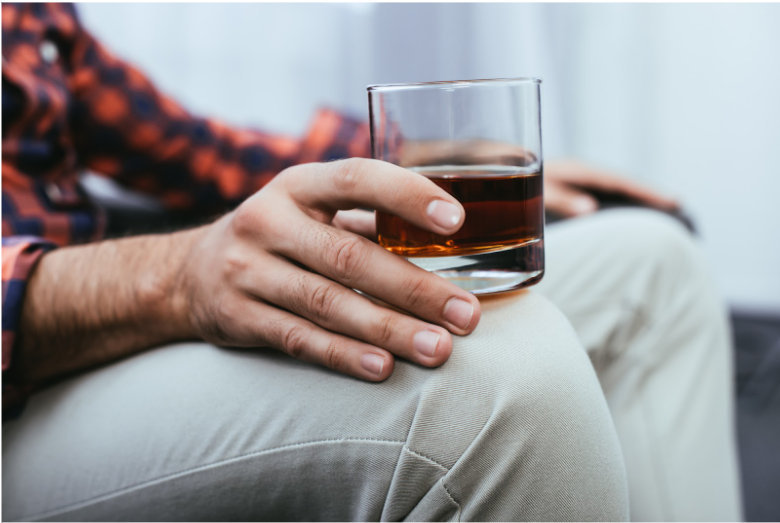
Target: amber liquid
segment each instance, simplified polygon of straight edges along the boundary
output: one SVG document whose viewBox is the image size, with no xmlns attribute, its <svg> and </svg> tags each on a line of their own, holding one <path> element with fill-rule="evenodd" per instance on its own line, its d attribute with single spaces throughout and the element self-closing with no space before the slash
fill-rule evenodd
<svg viewBox="0 0 780 523">
<path fill-rule="evenodd" d="M 412 169 L 428 178 L 453 196 L 463 205 L 466 215 L 464 224 L 454 235 L 446 236 L 431 233 L 387 213 L 377 212 L 376 223 L 379 243 L 388 250 L 405 257 L 428 257 L 461 256 L 492 252 L 513 248 L 541 240 L 544 226 L 542 177 L 541 171 L 507 166 L 448 166 L 444 167 L 424 167 Z"/>
</svg>

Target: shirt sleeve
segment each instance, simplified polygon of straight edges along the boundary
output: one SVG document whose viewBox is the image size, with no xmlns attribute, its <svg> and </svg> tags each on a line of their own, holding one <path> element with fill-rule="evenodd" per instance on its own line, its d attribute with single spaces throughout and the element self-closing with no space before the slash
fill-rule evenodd
<svg viewBox="0 0 780 523">
<path fill-rule="evenodd" d="M 41 256 L 46 252 L 54 248 L 54 244 L 39 238 L 27 236 L 11 236 L 2 238 L 2 335 L 3 413 L 4 419 L 21 404 L 28 391 L 12 382 L 7 374 L 11 364 L 13 350 L 19 326 L 23 302 L 28 280 Z"/>
<path fill-rule="evenodd" d="M 160 93 L 139 70 L 115 57 L 83 28 L 79 26 L 70 53 L 70 89 L 75 100 L 72 121 L 75 145 L 82 164 L 97 172 L 114 178 L 123 185 L 159 197 L 169 208 L 214 210 L 235 205 L 260 188 L 279 172 L 297 163 L 370 156 L 369 132 L 367 123 L 344 115 L 332 109 L 323 109 L 317 112 L 305 136 L 299 139 L 252 130 L 235 129 L 213 119 L 200 118 L 189 113 L 172 99 Z"/>
</svg>

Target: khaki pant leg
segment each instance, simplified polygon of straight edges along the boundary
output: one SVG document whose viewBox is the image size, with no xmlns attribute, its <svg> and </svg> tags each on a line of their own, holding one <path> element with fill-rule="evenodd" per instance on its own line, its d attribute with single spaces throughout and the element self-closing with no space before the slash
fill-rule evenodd
<svg viewBox="0 0 780 523">
<path fill-rule="evenodd" d="M 269 350 L 233 351 L 193 342 L 156 349 L 58 384 L 34 397 L 21 417 L 3 427 L 3 518 L 7 520 L 620 520 L 628 516 L 626 481 L 617 438 L 597 378 L 569 323 L 549 301 L 529 291 L 483 300 L 483 320 L 474 334 L 456 340 L 451 360 L 437 370 L 399 361 L 392 377 L 383 383 L 368 383 L 298 361 Z"/>
<path fill-rule="evenodd" d="M 644 210 L 612 210 L 550 226 L 546 239 L 547 273 L 537 290 L 554 302 L 571 321 L 594 364 L 612 413 L 624 453 L 628 476 L 632 519 L 661 521 L 738 520 L 742 518 L 735 439 L 733 357 L 726 309 L 702 252 L 688 232 L 674 220 L 660 213 Z"/>
</svg>

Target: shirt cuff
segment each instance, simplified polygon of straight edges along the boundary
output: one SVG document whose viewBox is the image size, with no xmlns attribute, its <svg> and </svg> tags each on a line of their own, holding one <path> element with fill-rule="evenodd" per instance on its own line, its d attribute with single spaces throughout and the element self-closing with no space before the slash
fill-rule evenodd
<svg viewBox="0 0 780 523">
<path fill-rule="evenodd" d="M 41 256 L 56 247 L 53 243 L 36 237 L 24 236 L 2 237 L 2 347 L 3 401 L 3 418 L 17 411 L 29 391 L 24 387 L 11 382 L 7 373 L 10 368 L 24 300 L 27 284 Z"/>
</svg>

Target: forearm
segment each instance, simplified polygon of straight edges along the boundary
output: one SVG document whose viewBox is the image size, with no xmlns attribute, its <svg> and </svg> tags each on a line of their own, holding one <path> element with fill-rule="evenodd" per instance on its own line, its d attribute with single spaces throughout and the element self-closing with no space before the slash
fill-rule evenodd
<svg viewBox="0 0 780 523">
<path fill-rule="evenodd" d="M 230 213 L 214 223 L 185 232 L 103 242 L 89 246 L 66 248 L 43 255 L 27 283 L 12 368 L 23 389 L 170 341 L 195 338 L 223 346 L 276 348 L 307 362 L 316 363 L 365 380 L 382 381 L 392 373 L 395 355 L 432 368 L 443 364 L 452 352 L 452 333 L 463 336 L 473 331 L 479 321 L 479 301 L 471 294 L 435 274 L 423 270 L 354 233 L 333 226 L 335 212 L 364 206 L 392 213 L 434 234 L 451 235 L 462 225 L 466 213 L 454 197 L 424 177 L 383 161 L 354 160 L 303 165 L 288 169 Z M 382 307 L 360 294 L 368 295 L 393 307 Z M 370 233 L 364 223 L 357 232 Z"/>
<path fill-rule="evenodd" d="M 201 228 L 172 234 L 141 236 L 60 249 L 44 255 L 29 282 L 22 312 L 14 365 L 16 376 L 24 382 L 38 383 L 114 360 L 169 341 L 193 337 L 185 298 L 181 295 L 179 276 L 193 241 L 200 235 Z"/>
</svg>

